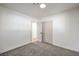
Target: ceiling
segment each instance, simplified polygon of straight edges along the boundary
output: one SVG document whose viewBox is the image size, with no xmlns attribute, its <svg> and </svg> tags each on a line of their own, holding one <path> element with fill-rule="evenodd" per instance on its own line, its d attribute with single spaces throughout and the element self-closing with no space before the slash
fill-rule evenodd
<svg viewBox="0 0 79 59">
<path fill-rule="evenodd" d="M 14 10 L 18 11 L 25 14 L 29 16 L 36 17 L 34 18 L 40 19 L 47 16 L 54 15 L 55 14 L 63 11 L 66 10 L 76 7 L 78 7 L 79 5 L 78 3 L 46 3 L 46 5 L 47 7 L 42 9 L 42 8 L 39 7 L 39 4 L 27 3 L 2 3 L 4 4 L 0 4 L 2 6 L 7 7 Z"/>
</svg>

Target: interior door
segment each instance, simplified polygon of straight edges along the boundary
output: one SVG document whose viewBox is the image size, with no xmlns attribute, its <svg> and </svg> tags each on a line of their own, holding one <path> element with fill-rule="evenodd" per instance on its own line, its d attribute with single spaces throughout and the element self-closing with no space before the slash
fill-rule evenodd
<svg viewBox="0 0 79 59">
<path fill-rule="evenodd" d="M 47 22 L 42 22 L 42 42 L 52 43 L 53 41 L 53 28 L 52 30 L 53 26 L 52 21 L 45 21 Z"/>
</svg>

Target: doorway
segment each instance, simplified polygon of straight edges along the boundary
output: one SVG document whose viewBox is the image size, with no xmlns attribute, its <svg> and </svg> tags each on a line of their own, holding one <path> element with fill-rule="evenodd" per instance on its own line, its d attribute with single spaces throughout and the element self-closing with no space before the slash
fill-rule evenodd
<svg viewBox="0 0 79 59">
<path fill-rule="evenodd" d="M 33 42 L 37 41 L 37 22 L 32 22 L 32 42 Z"/>
</svg>

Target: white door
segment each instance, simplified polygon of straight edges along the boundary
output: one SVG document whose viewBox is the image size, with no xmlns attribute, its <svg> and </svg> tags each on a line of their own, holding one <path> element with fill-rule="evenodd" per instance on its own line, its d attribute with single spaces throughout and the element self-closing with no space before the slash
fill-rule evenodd
<svg viewBox="0 0 79 59">
<path fill-rule="evenodd" d="M 42 24 L 43 23 L 39 22 L 37 23 L 37 27 L 38 39 L 41 43 L 42 40 L 42 33 L 41 35 L 42 31 Z"/>
<path fill-rule="evenodd" d="M 42 40 L 43 42 L 52 43 L 53 41 L 53 28 L 52 30 L 53 26 L 52 28 L 53 24 L 52 26 L 52 21 L 45 21 L 47 22 L 42 22 Z"/>
</svg>

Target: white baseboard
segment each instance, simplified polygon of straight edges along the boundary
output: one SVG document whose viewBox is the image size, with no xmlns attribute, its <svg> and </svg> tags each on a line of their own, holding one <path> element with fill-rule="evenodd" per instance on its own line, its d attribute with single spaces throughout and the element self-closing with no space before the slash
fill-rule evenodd
<svg viewBox="0 0 79 59">
<path fill-rule="evenodd" d="M 10 51 L 10 50 L 18 48 L 27 44 L 32 43 L 30 42 L 26 42 L 28 43 L 20 44 L 18 45 L 13 47 L 7 48 L 1 51 L 0 50 L 0 54 L 1 54 L 5 52 Z"/>
<path fill-rule="evenodd" d="M 66 49 L 76 52 L 79 52 L 79 50 L 74 49 L 66 47 L 56 44 L 53 43 L 53 45 Z"/>
</svg>

